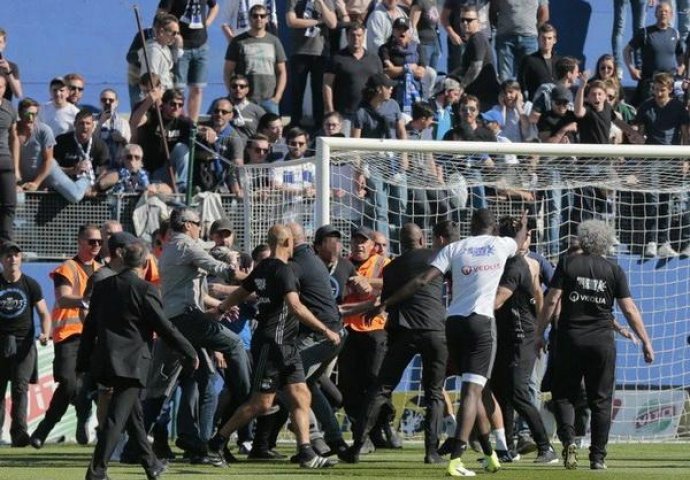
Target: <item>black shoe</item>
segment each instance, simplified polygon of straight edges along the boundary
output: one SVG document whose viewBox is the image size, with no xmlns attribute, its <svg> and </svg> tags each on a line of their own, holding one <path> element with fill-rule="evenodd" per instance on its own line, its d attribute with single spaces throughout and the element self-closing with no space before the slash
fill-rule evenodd
<svg viewBox="0 0 690 480">
<path fill-rule="evenodd" d="M 396 431 L 392 428 L 390 424 L 386 424 L 383 428 L 383 431 L 386 442 L 385 443 L 385 448 L 394 449 L 401 449 L 403 445 L 402 446 L 402 441 L 400 437 Z"/>
<path fill-rule="evenodd" d="M 375 426 L 369 433 L 369 437 L 375 448 L 385 448 L 387 442 L 382 430 L 379 426 Z"/>
<path fill-rule="evenodd" d="M 456 438 L 454 437 L 448 437 L 440 447 L 437 452 L 440 456 L 444 456 L 452 453 L 456 443 Z"/>
<path fill-rule="evenodd" d="M 188 452 L 194 456 L 198 456 L 202 457 L 208 455 L 208 450 L 205 444 L 199 440 L 194 440 L 188 439 L 184 437 L 180 437 L 176 439 L 175 445 L 183 451 Z"/>
<path fill-rule="evenodd" d="M 330 456 L 337 455 L 341 452 L 345 451 L 349 448 L 348 444 L 342 439 L 334 442 L 328 443 L 330 450 L 322 456 Z"/>
<path fill-rule="evenodd" d="M 75 434 L 77 443 L 83 446 L 88 445 L 89 441 L 88 426 L 88 422 L 84 421 L 78 420 Z"/>
<path fill-rule="evenodd" d="M 210 453 L 207 455 L 192 455 L 190 458 L 190 464 L 195 465 L 210 465 L 221 468 L 226 467 L 227 465 L 222 455 L 218 455 L 214 453 Z"/>
<path fill-rule="evenodd" d="M 222 457 L 227 464 L 236 463 L 238 463 L 239 460 L 234 456 L 227 446 L 226 445 L 223 449 L 222 453 Z"/>
<path fill-rule="evenodd" d="M 219 457 L 222 457 L 224 449 L 227 447 L 227 439 L 217 433 L 216 435 L 209 440 L 206 448 L 207 452 Z"/>
<path fill-rule="evenodd" d="M 30 445 L 30 437 L 27 432 L 23 432 L 14 436 L 11 441 L 11 447 L 18 448 L 22 448 Z"/>
<path fill-rule="evenodd" d="M 425 455 L 424 459 L 424 463 L 427 464 L 436 464 L 445 463 L 446 461 L 445 459 L 440 456 L 437 452 L 430 452 Z"/>
<path fill-rule="evenodd" d="M 176 454 L 172 451 L 168 443 L 158 442 L 154 440 L 152 446 L 152 450 L 158 459 L 163 460 L 173 460 L 176 458 Z"/>
<path fill-rule="evenodd" d="M 30 438 L 30 444 L 33 448 L 37 449 L 41 449 L 45 443 L 45 439 L 32 435 Z"/>
<path fill-rule="evenodd" d="M 257 450 L 253 449 L 248 455 L 248 459 L 255 460 L 283 460 L 287 458 L 287 456 L 277 451 L 272 449 L 266 450 Z M 299 463 L 298 461 L 294 463 Z"/>
<path fill-rule="evenodd" d="M 311 443 L 312 447 L 317 455 L 323 456 L 327 456 L 326 453 L 330 452 L 330 448 L 322 437 L 319 437 L 312 440 Z"/>
<path fill-rule="evenodd" d="M 167 469 L 167 465 L 160 462 L 157 466 L 150 470 L 147 470 L 146 473 L 147 480 L 156 480 L 161 478 L 163 474 Z"/>
<path fill-rule="evenodd" d="M 605 464 L 604 460 L 594 460 L 590 462 L 590 469 L 595 470 L 605 470 L 607 469 L 607 465 Z"/>
<path fill-rule="evenodd" d="M 538 450 L 538 446 L 536 444 L 531 438 L 524 436 L 519 436 L 517 443 L 516 450 L 518 454 L 525 455 L 531 453 Z"/>
<path fill-rule="evenodd" d="M 342 461 L 346 463 L 354 464 L 359 463 L 359 449 L 353 445 L 345 450 L 338 453 L 338 458 Z"/>
</svg>

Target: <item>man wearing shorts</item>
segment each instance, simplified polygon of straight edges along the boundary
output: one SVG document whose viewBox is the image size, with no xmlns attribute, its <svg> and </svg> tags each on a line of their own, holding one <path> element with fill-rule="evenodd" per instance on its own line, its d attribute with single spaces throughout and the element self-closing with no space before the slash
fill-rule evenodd
<svg viewBox="0 0 690 480">
<path fill-rule="evenodd" d="M 230 307 L 242 303 L 251 293 L 256 293 L 258 310 L 257 327 L 252 338 L 251 351 L 253 357 L 254 373 L 251 398 L 236 410 L 233 415 L 210 441 L 208 447 L 210 453 L 220 455 L 231 434 L 254 418 L 268 412 L 272 406 L 277 390 L 282 390 L 289 400 L 299 448 L 298 458 L 301 468 L 320 468 L 333 466 L 335 462 L 316 454 L 311 446 L 309 436 L 309 411 L 311 399 L 297 345 L 298 321 L 324 336 L 336 346 L 340 341 L 339 335 L 329 329 L 299 301 L 298 282 L 293 271 L 287 262 L 293 253 L 293 239 L 289 228 L 283 225 L 275 225 L 268 231 L 268 242 L 272 256 L 261 262 L 232 294 L 217 307 L 222 314 Z"/>
<path fill-rule="evenodd" d="M 500 464 L 489 440 L 490 423 L 482 402 L 482 392 L 490 376 L 496 353 L 496 324 L 493 316 L 496 291 L 507 259 L 517 253 L 517 246 L 523 243 L 527 235 L 525 211 L 522 220 L 522 226 L 515 239 L 495 236 L 496 222 L 492 213 L 486 209 L 478 209 L 473 213 L 471 225 L 471 236 L 461 241 L 449 244 L 440 251 L 426 272 L 407 283 L 402 289 L 382 303 L 379 309 L 394 305 L 408 298 L 416 291 L 447 272 L 451 272 L 453 285 L 452 300 L 447 313 L 446 334 L 450 360 L 456 362 L 462 375 L 461 403 L 459 411 L 460 419 L 447 472 L 451 476 L 475 476 L 475 472 L 465 468 L 461 458 L 467 447 L 470 434 L 476 421 L 479 433 L 478 438 L 486 457 L 485 470 L 492 473 L 500 470 Z"/>
</svg>

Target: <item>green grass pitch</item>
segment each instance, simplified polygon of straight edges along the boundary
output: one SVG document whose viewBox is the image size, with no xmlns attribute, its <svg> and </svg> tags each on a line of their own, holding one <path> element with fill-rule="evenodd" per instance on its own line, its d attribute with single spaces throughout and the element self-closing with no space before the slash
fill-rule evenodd
<svg viewBox="0 0 690 480">
<path fill-rule="evenodd" d="M 579 450 L 579 469 L 574 471 L 566 471 L 561 464 L 544 466 L 532 464 L 535 454 L 528 455 L 519 462 L 507 465 L 495 475 L 482 472 L 477 462 L 479 455 L 473 452 L 466 453 L 466 466 L 476 470 L 481 478 L 507 479 L 568 480 L 602 478 L 609 480 L 659 480 L 671 478 L 690 479 L 690 444 L 672 443 L 668 444 L 622 444 L 609 446 L 608 471 L 590 471 L 586 450 Z M 404 449 L 396 451 L 386 450 L 363 456 L 358 465 L 339 464 L 332 469 L 307 471 L 285 461 L 266 463 L 260 463 L 243 460 L 226 468 L 219 468 L 172 462 L 163 478 L 171 480 L 213 479 L 217 478 L 266 479 L 303 479 L 316 477 L 401 480 L 439 478 L 445 475 L 445 465 L 423 465 L 423 448 L 419 445 L 406 444 Z M 47 445 L 40 452 L 29 448 L 17 449 L 6 447 L 0 448 L 0 480 L 82 480 L 94 446 L 84 447 L 72 445 Z M 137 466 L 113 463 L 108 472 L 112 480 L 132 480 L 145 478 L 143 470 Z M 291 454 L 291 448 L 286 444 L 279 449 L 287 454 Z"/>
</svg>

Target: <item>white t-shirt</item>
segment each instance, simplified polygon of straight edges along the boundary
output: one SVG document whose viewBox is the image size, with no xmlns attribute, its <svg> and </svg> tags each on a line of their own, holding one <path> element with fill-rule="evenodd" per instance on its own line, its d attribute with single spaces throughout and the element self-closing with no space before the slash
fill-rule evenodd
<svg viewBox="0 0 690 480">
<path fill-rule="evenodd" d="M 55 137 L 59 135 L 73 130 L 76 115 L 79 111 L 79 108 L 69 102 L 58 110 L 52 101 L 42 105 L 39 114 L 39 120 L 50 127 Z"/>
<path fill-rule="evenodd" d="M 451 270 L 453 283 L 452 294 L 452 300 L 447 312 L 449 316 L 461 315 L 466 316 L 475 313 L 490 317 L 494 317 L 494 305 L 497 288 L 507 259 L 517 253 L 517 244 L 512 238 L 487 235 L 480 235 L 471 237 L 448 245 L 441 250 L 430 265 L 445 273 Z"/>
</svg>

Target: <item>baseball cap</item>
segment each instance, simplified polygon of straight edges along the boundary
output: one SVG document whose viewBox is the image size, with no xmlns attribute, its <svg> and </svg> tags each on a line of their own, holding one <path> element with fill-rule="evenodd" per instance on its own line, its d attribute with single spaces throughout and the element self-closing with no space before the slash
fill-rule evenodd
<svg viewBox="0 0 690 480">
<path fill-rule="evenodd" d="M 21 247 L 15 242 L 9 241 L 5 241 L 7 242 L 0 242 L 0 255 L 4 256 L 5 255 L 13 251 L 18 252 L 16 253 L 21 253 L 22 251 Z"/>
<path fill-rule="evenodd" d="M 396 86 L 396 82 L 394 81 L 384 73 L 376 73 L 368 78 L 366 86 L 370 88 L 376 88 L 381 86 L 392 87 Z"/>
<path fill-rule="evenodd" d="M 128 232 L 116 232 L 109 237 L 107 241 L 108 249 L 112 254 L 117 248 L 125 247 L 137 241 L 137 237 Z"/>
<path fill-rule="evenodd" d="M 63 77 L 59 76 L 58 77 L 54 77 L 50 82 L 50 87 L 52 87 L 56 85 L 66 86 L 66 83 Z"/>
<path fill-rule="evenodd" d="M 360 226 L 352 231 L 351 235 L 351 239 L 357 236 L 360 236 L 365 238 L 369 240 L 373 240 L 374 238 L 374 232 L 373 230 L 369 228 L 364 226 Z"/>
<path fill-rule="evenodd" d="M 210 234 L 212 234 L 223 231 L 226 231 L 230 233 L 233 233 L 232 223 L 229 219 L 225 218 L 221 218 L 213 222 L 210 228 Z"/>
<path fill-rule="evenodd" d="M 398 17 L 393 23 L 392 28 L 395 29 L 402 29 L 406 30 L 410 28 L 410 24 L 408 18 L 404 17 Z"/>
<path fill-rule="evenodd" d="M 319 244 L 327 237 L 335 236 L 336 237 L 341 238 L 342 236 L 341 232 L 332 225 L 329 224 L 319 227 L 315 233 L 314 238 L 314 243 Z"/>
<path fill-rule="evenodd" d="M 499 124 L 500 127 L 504 125 L 503 115 L 499 111 L 495 110 L 489 110 L 489 111 L 481 113 L 481 118 L 486 122 L 495 122 Z"/>
<path fill-rule="evenodd" d="M 551 97 L 552 101 L 556 101 L 560 100 L 561 101 L 566 100 L 569 102 L 573 102 L 573 96 L 571 90 L 564 86 L 558 85 L 553 89 L 551 93 Z"/>
</svg>

